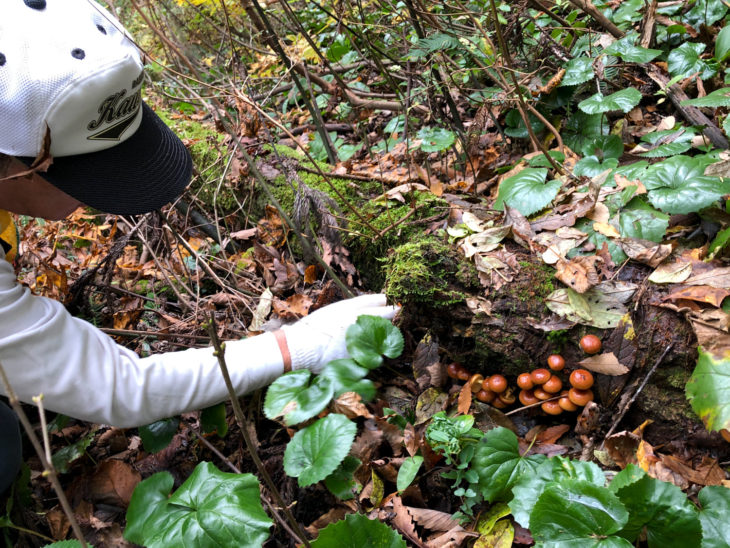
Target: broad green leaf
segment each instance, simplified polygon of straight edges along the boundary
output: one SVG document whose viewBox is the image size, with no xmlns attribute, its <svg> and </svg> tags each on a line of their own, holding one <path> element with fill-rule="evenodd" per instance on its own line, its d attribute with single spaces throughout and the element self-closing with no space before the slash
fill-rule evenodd
<svg viewBox="0 0 730 548">
<path fill-rule="evenodd" d="M 556 179 L 546 183 L 547 169 L 526 168 L 518 173 L 502 181 L 499 186 L 497 199 L 494 205 L 495 209 L 502 210 L 506 204 L 514 208 L 527 217 L 547 207 L 557 195 L 563 183 Z"/>
<path fill-rule="evenodd" d="M 398 357 L 403 350 L 404 340 L 400 330 L 388 320 L 377 316 L 361 315 L 356 322 L 347 329 L 346 336 L 346 347 L 352 358 L 360 365 L 369 369 L 378 368 L 382 363 L 382 355 L 392 358 Z"/>
<path fill-rule="evenodd" d="M 703 509 L 699 513 L 699 517 L 702 529 L 702 548 L 727 548 L 730 544 L 730 527 L 728 526 L 730 513 L 730 489 L 722 486 L 707 486 L 700 490 L 698 497 Z"/>
<path fill-rule="evenodd" d="M 710 244 L 708 250 L 708 254 L 712 254 L 718 250 L 726 247 L 730 241 L 730 227 L 724 229 L 719 231 L 716 236 Z"/>
<path fill-rule="evenodd" d="M 701 530 L 697 511 L 680 488 L 672 484 L 645 475 L 640 479 L 613 491 L 629 512 L 629 517 L 624 527 L 616 534 L 634 542 L 642 531 L 646 531 L 649 546 L 700 546 Z"/>
<path fill-rule="evenodd" d="M 614 169 L 618 167 L 618 160 L 614 158 L 608 158 L 604 161 L 599 160 L 596 156 L 591 155 L 583 158 L 577 162 L 573 170 L 573 173 L 578 176 L 584 176 L 592 178 L 599 175 L 605 171 Z"/>
<path fill-rule="evenodd" d="M 641 20 L 642 14 L 643 0 L 624 0 L 611 17 L 611 19 L 616 25 L 630 24 Z"/>
<path fill-rule="evenodd" d="M 656 146 L 649 150 L 640 154 L 643 157 L 653 158 L 674 156 L 688 151 L 692 145 L 692 140 L 695 135 L 695 131 L 691 128 L 678 128 L 680 129 L 653 132 L 643 137 L 642 140 Z M 662 144 L 661 140 L 668 140 Z"/>
<path fill-rule="evenodd" d="M 633 484 L 639 481 L 646 476 L 646 473 L 636 465 L 629 463 L 623 470 L 616 474 L 609 485 L 609 490 L 615 494 L 617 491 L 625 487 Z"/>
<path fill-rule="evenodd" d="M 547 458 L 543 455 L 534 455 L 524 458 L 519 454 L 518 441 L 516 435 L 505 427 L 498 427 L 486 433 L 477 446 L 472 462 L 472 467 L 478 474 L 478 485 L 484 499 L 488 502 L 493 502 L 497 500 L 509 500 L 511 496 L 511 487 L 525 474 L 533 474 L 539 465 Z"/>
<path fill-rule="evenodd" d="M 342 462 L 334 472 L 325 478 L 325 485 L 333 494 L 342 500 L 349 500 L 355 497 L 353 491 L 358 484 L 354 479 L 353 475 L 362 462 L 354 456 L 348 455 Z"/>
<path fill-rule="evenodd" d="M 630 164 L 623 165 L 616 169 L 616 173 L 621 175 L 632 181 L 639 179 L 645 173 L 646 169 L 649 165 L 647 161 L 641 161 Z"/>
<path fill-rule="evenodd" d="M 681 102 L 681 106 L 709 107 L 707 108 L 730 107 L 730 88 L 725 87 L 714 91 L 704 97 L 686 100 Z M 722 30 L 730 29 L 730 26 L 729 26 Z"/>
<path fill-rule="evenodd" d="M 686 42 L 671 50 L 667 59 L 668 63 L 668 69 L 671 75 L 676 77 L 685 78 L 699 72 L 702 79 L 708 78 L 715 74 L 715 70 L 703 60 L 699 57 L 706 48 L 705 44 Z"/>
<path fill-rule="evenodd" d="M 542 167 L 545 168 L 550 168 L 553 166 L 545 155 L 542 153 L 538 155 L 531 158 L 527 161 L 529 167 L 538 168 Z M 558 151 L 548 151 L 549 156 L 554 159 L 557 163 L 561 163 L 565 161 L 565 155 Z"/>
<path fill-rule="evenodd" d="M 638 197 L 631 200 L 627 206 L 620 211 L 619 218 L 619 222 L 620 232 L 623 237 L 628 237 L 647 240 L 658 243 L 662 241 L 668 227 L 669 220 L 669 216 L 653 208 Z"/>
<path fill-rule="evenodd" d="M 586 548 L 590 547 L 611 548 L 631 548 L 632 544 L 626 540 L 615 535 L 628 520 L 628 513 L 619 499 L 607 489 L 583 480 L 569 479 L 547 486 L 536 502 L 530 518 L 530 530 L 535 541 L 541 546 Z"/>
<path fill-rule="evenodd" d="M 201 428 L 203 433 L 208 434 L 216 432 L 218 436 L 223 437 L 225 436 L 228 430 L 228 424 L 226 420 L 226 404 L 223 402 L 219 403 L 220 404 L 203 409 L 200 416 Z"/>
<path fill-rule="evenodd" d="M 696 0 L 690 10 L 683 16 L 682 21 L 688 23 L 699 31 L 701 25 L 710 26 L 724 17 L 727 12 L 727 7 L 722 0 Z"/>
<path fill-rule="evenodd" d="M 289 476 L 297 477 L 300 487 L 305 487 L 322 480 L 331 474 L 340 464 L 348 453 L 353 443 L 357 428 L 356 424 L 340 414 L 331 414 L 296 433 L 286 447 L 284 458 L 284 469 Z"/>
<path fill-rule="evenodd" d="M 594 75 L 592 66 L 594 60 L 588 57 L 580 56 L 582 57 L 576 57 L 570 60 L 565 67 L 566 71 L 561 82 L 560 86 L 572 86 L 581 84 L 592 79 Z"/>
<path fill-rule="evenodd" d="M 47 544 L 42 548 L 82 548 L 81 543 L 77 540 L 64 540 L 62 541 L 58 541 L 51 544 Z M 94 547 L 88 544 L 85 545 L 89 548 L 93 548 Z"/>
<path fill-rule="evenodd" d="M 529 138 L 529 133 L 520 113 L 518 109 L 514 109 L 509 111 L 505 118 L 506 127 L 504 129 L 506 135 L 517 138 Z M 528 119 L 534 133 L 539 133 L 545 128 L 544 124 L 535 116 L 532 113 L 528 113 Z"/>
<path fill-rule="evenodd" d="M 407 458 L 403 461 L 398 472 L 396 485 L 398 491 L 403 491 L 410 485 L 415 478 L 423 462 L 424 458 L 419 455 L 415 455 L 415 456 Z"/>
<path fill-rule="evenodd" d="M 237 548 L 241 546 L 259 547 L 267 540 L 272 522 L 263 510 L 260 500 L 260 489 L 257 479 L 251 474 L 235 474 L 222 472 L 209 462 L 200 462 L 193 473 L 174 494 L 170 495 L 175 480 L 169 472 L 160 472 L 146 479 L 135 488 L 126 516 L 127 524 L 124 535 L 127 540 L 151 548 L 167 548 L 171 546 L 180 546 L 181 539 L 185 539 L 185 545 L 200 548 Z"/>
<path fill-rule="evenodd" d="M 72 444 L 61 449 L 52 455 L 52 463 L 55 469 L 59 473 L 64 473 L 68 472 L 71 463 L 85 454 L 86 450 L 89 446 L 94 437 L 94 432 L 92 432 Z"/>
<path fill-rule="evenodd" d="M 616 56 L 627 62 L 643 64 L 649 62 L 662 53 L 661 50 L 643 48 L 635 45 L 637 34 L 632 33 L 614 42 L 602 51 L 604 54 Z"/>
<path fill-rule="evenodd" d="M 605 160 L 611 158 L 617 159 L 621 157 L 624 151 L 623 143 L 619 137 L 615 135 L 604 135 L 598 137 L 584 146 L 581 151 L 584 156 L 594 156 L 601 160 Z"/>
<path fill-rule="evenodd" d="M 152 453 L 158 452 L 167 447 L 178 430 L 179 422 L 179 418 L 169 418 L 160 420 L 145 426 L 139 427 L 139 432 L 145 451 Z"/>
<path fill-rule="evenodd" d="M 700 160 L 683 156 L 676 156 L 657 164 L 651 165 L 642 179 L 643 183 L 648 190 L 649 201 L 655 207 L 667 213 L 674 214 L 685 214 L 699 211 L 710 206 L 730 191 L 730 180 L 724 180 L 717 177 L 704 175 L 704 166 Z"/>
<path fill-rule="evenodd" d="M 715 43 L 715 58 L 719 61 L 723 61 L 730 53 L 730 26 L 724 26 L 717 35 Z"/>
<path fill-rule="evenodd" d="M 321 530 L 318 537 L 310 543 L 313 548 L 406 548 L 406 543 L 398 533 L 380 521 L 368 519 L 364 514 L 348 514 L 345 519 L 331 524 Z"/>
<path fill-rule="evenodd" d="M 686 386 L 686 394 L 695 412 L 703 421 L 708 430 L 718 431 L 722 429 L 730 429 L 730 360 L 728 356 L 716 357 L 700 348 L 698 361 L 694 371 Z"/>
<path fill-rule="evenodd" d="M 610 128 L 605 116 L 601 114 L 594 114 L 590 115 L 585 113 L 580 110 L 576 110 L 573 114 L 566 122 L 564 140 L 566 145 L 574 150 L 581 150 L 588 143 L 593 141 L 597 136 L 609 134 Z"/>
<path fill-rule="evenodd" d="M 352 359 L 331 360 L 320 373 L 320 377 L 326 378 L 330 380 L 333 388 L 333 396 L 336 397 L 345 392 L 357 392 L 365 401 L 369 401 L 374 397 L 376 392 L 374 384 L 369 380 L 364 378 L 369 372 L 369 370 L 359 365 Z"/>
<path fill-rule="evenodd" d="M 425 127 L 418 131 L 417 137 L 422 140 L 420 147 L 424 152 L 439 152 L 447 149 L 452 146 L 455 141 L 455 135 L 452 131 L 441 128 L 437 128 Z"/>
<path fill-rule="evenodd" d="M 641 100 L 642 96 L 640 92 L 634 88 L 626 88 L 605 97 L 602 93 L 598 93 L 580 102 L 578 106 L 582 111 L 588 114 L 596 114 L 619 110 L 624 112 L 628 112 L 633 108 L 638 105 Z"/>
<path fill-rule="evenodd" d="M 311 371 L 303 369 L 284 374 L 273 382 L 267 390 L 264 406 L 264 412 L 267 417 L 272 420 L 282 416 L 286 425 L 291 425 L 297 424 L 317 415 L 328 405 L 334 394 L 333 384 L 329 378 L 317 377 L 310 383 Z"/>
<path fill-rule="evenodd" d="M 529 518 L 534 506 L 545 487 L 555 482 L 559 482 L 565 479 L 578 479 L 587 481 L 603 488 L 606 480 L 603 471 L 594 463 L 580 461 L 563 458 L 558 456 L 549 459 L 540 464 L 536 471 L 532 474 L 522 476 L 515 484 L 512 489 L 513 497 L 509 503 L 514 519 L 524 527 L 529 529 Z"/>
</svg>

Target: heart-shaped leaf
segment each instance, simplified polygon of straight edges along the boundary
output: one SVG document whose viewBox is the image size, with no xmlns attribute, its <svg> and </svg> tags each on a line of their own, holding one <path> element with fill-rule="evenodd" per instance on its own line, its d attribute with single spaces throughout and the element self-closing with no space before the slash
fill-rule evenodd
<svg viewBox="0 0 730 548">
<path fill-rule="evenodd" d="M 557 456 L 544 461 L 533 474 L 522 476 L 512 488 L 513 498 L 509 503 L 514 519 L 524 527 L 529 529 L 529 517 L 539 497 L 547 486 L 555 482 L 559 482 L 565 479 L 580 479 L 601 487 L 605 486 L 606 480 L 604 473 L 597 465 L 593 463 L 567 459 Z"/>
<path fill-rule="evenodd" d="M 714 91 L 704 97 L 686 100 L 681 102 L 681 106 L 709 107 L 707 108 L 730 107 L 730 88 L 725 87 Z M 730 29 L 730 26 L 729 26 L 722 30 Z"/>
<path fill-rule="evenodd" d="M 576 57 L 570 60 L 565 67 L 566 71 L 561 82 L 561 86 L 572 86 L 581 84 L 592 79 L 594 75 L 592 66 L 594 60 L 588 57 Z"/>
<path fill-rule="evenodd" d="M 502 210 L 505 204 L 515 208 L 524 216 L 528 216 L 547 207 L 558 194 L 562 184 L 558 179 L 546 182 L 547 170 L 540 168 L 526 168 L 518 173 L 502 181 L 499 186 L 497 199 L 494 205 L 495 209 Z"/>
<path fill-rule="evenodd" d="M 451 131 L 441 128 L 424 127 L 418 132 L 417 137 L 422 140 L 420 147 L 424 152 L 439 152 L 447 149 L 452 146 L 455 141 L 455 134 Z"/>
<path fill-rule="evenodd" d="M 667 213 L 674 214 L 685 214 L 699 211 L 711 205 L 730 191 L 730 181 L 711 176 L 704 176 L 704 165 L 699 159 L 682 156 L 677 156 L 650 167 L 642 179 L 643 184 L 649 191 L 649 201 L 655 207 Z"/>
<path fill-rule="evenodd" d="M 677 130 L 656 131 L 644 136 L 642 140 L 649 143 L 654 146 L 649 150 L 640 154 L 644 157 L 654 158 L 674 156 L 686 152 L 691 148 L 693 138 L 696 133 L 692 128 L 681 128 Z"/>
<path fill-rule="evenodd" d="M 622 209 L 619 215 L 619 224 L 621 235 L 627 237 L 647 240 L 659 243 L 663 239 L 669 224 L 669 216 L 660 212 L 644 202 L 641 198 L 633 198 L 626 207 Z"/>
<path fill-rule="evenodd" d="M 297 477 L 300 487 L 305 487 L 322 480 L 334 472 L 349 452 L 357 430 L 356 424 L 340 414 L 331 414 L 296 433 L 286 447 L 284 458 L 284 469 L 289 476 Z"/>
<path fill-rule="evenodd" d="M 318 538 L 311 542 L 312 548 L 406 548 L 406 543 L 398 533 L 380 521 L 368 519 L 364 514 L 348 514 L 345 519 L 331 524 L 320 531 Z"/>
<path fill-rule="evenodd" d="M 325 479 L 325 485 L 333 494 L 342 500 L 349 500 L 355 497 L 353 491 L 358 484 L 354 479 L 354 474 L 361 464 L 361 460 L 348 454 L 335 471 Z"/>
<path fill-rule="evenodd" d="M 686 394 L 695 412 L 703 421 L 708 430 L 730 429 L 730 360 L 720 357 L 716 357 L 700 349 L 697 364 L 693 373 L 686 385 Z"/>
<path fill-rule="evenodd" d="M 643 48 L 635 45 L 637 34 L 632 32 L 631 34 L 619 39 L 603 50 L 604 54 L 616 56 L 627 62 L 643 64 L 649 62 L 662 53 L 661 50 Z"/>
<path fill-rule="evenodd" d="M 695 508 L 680 488 L 670 483 L 661 481 L 644 474 L 641 478 L 613 491 L 629 512 L 629 518 L 625 525 L 617 534 L 633 542 L 642 531 L 646 531 L 649 546 L 699 546 L 701 537 L 700 522 Z M 620 474 L 632 474 L 641 469 L 630 463 Z"/>
<path fill-rule="evenodd" d="M 669 72 L 675 77 L 686 78 L 696 73 L 700 73 L 700 78 L 704 79 L 709 78 L 717 72 L 700 57 L 706 48 L 705 44 L 686 42 L 671 50 L 667 59 Z"/>
<path fill-rule="evenodd" d="M 581 151 L 584 156 L 594 156 L 601 160 L 605 160 L 611 158 L 617 159 L 621 157 L 624 151 L 623 141 L 616 135 L 604 135 L 598 137 L 583 147 Z"/>
<path fill-rule="evenodd" d="M 699 513 L 702 530 L 702 548 L 725 548 L 730 545 L 730 527 L 728 527 L 728 516 L 730 516 L 730 489 L 722 486 L 707 486 L 700 490 L 698 497 L 703 509 Z"/>
<path fill-rule="evenodd" d="M 715 58 L 722 63 L 730 53 L 730 26 L 724 26 L 717 35 L 715 43 Z"/>
<path fill-rule="evenodd" d="M 236 474 L 220 472 L 212 463 L 202 462 L 196 466 L 192 475 L 170 496 L 174 481 L 173 476 L 168 472 L 160 472 L 137 484 L 126 515 L 127 521 L 124 537 L 129 541 L 151 548 L 163 548 L 180 545 L 181 538 L 188 545 L 200 548 L 237 548 L 241 546 L 259 547 L 267 540 L 272 522 L 263 510 L 260 500 L 260 489 L 257 479 L 251 474 Z"/>
<path fill-rule="evenodd" d="M 487 432 L 478 444 L 472 462 L 472 467 L 478 474 L 478 484 L 484 499 L 488 502 L 493 502 L 497 500 L 508 500 L 511 495 L 511 488 L 523 475 L 528 474 L 533 475 L 538 466 L 546 459 L 545 455 L 533 455 L 524 458 L 520 455 L 516 434 L 503 427 L 498 427 Z"/>
<path fill-rule="evenodd" d="M 216 405 L 206 408 L 202 410 L 200 415 L 201 429 L 206 434 L 216 432 L 218 436 L 223 437 L 225 436 L 228 430 L 228 424 L 226 421 L 226 404 L 222 402 Z"/>
<path fill-rule="evenodd" d="M 356 392 L 366 401 L 371 400 L 375 395 L 376 390 L 374 384 L 369 380 L 364 378 L 369 372 L 369 370 L 359 365 L 353 359 L 340 359 L 329 362 L 321 372 L 319 376 L 327 378 L 331 381 L 334 393 L 332 397 L 336 397 L 345 392 Z"/>
<path fill-rule="evenodd" d="M 599 160 L 599 158 L 593 155 L 589 156 L 586 156 L 576 163 L 573 171 L 575 175 L 579 176 L 594 177 L 602 173 L 607 170 L 615 169 L 618 165 L 618 160 L 614 158 L 609 158 L 604 161 Z"/>
<path fill-rule="evenodd" d="M 607 489 L 583 480 L 569 479 L 547 486 L 536 502 L 530 518 L 530 530 L 535 541 L 546 546 L 565 547 L 574 546 L 584 548 L 592 547 L 609 548 L 629 548 L 634 546 L 625 539 L 615 535 L 628 520 L 628 513 L 619 499 Z"/>
<path fill-rule="evenodd" d="M 727 12 L 727 7 L 722 1 L 712 0 L 696 0 L 690 10 L 683 16 L 682 21 L 690 25 L 699 31 L 701 25 L 710 26 L 724 17 Z"/>
<path fill-rule="evenodd" d="M 369 369 L 378 368 L 382 363 L 382 355 L 392 358 L 398 357 L 403 350 L 404 341 L 400 330 L 387 319 L 378 316 L 360 315 L 355 323 L 349 327 L 346 333 L 346 347 L 352 358 L 360 365 Z"/>
<path fill-rule="evenodd" d="M 272 420 L 282 416 L 286 425 L 293 425 L 302 422 L 318 414 L 328 405 L 334 394 L 334 388 L 331 379 L 318 376 L 310 385 L 311 371 L 303 369 L 287 373 L 276 379 L 268 388 L 264 404 L 264 412 L 267 417 Z"/>
<path fill-rule="evenodd" d="M 641 100 L 642 96 L 640 92 L 634 88 L 626 88 L 604 97 L 600 92 L 580 102 L 578 106 L 582 111 L 588 114 L 596 114 L 619 110 L 624 112 L 628 112 L 633 108 L 638 105 Z"/>
</svg>

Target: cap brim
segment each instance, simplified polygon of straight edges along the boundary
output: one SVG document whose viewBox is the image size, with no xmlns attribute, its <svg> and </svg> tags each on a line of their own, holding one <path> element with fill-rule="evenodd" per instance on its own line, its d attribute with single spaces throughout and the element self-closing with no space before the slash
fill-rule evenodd
<svg viewBox="0 0 730 548">
<path fill-rule="evenodd" d="M 172 201 L 183 192 L 190 180 L 192 172 L 192 161 L 189 153 L 181 141 L 147 105 L 143 103 L 141 124 L 134 135 L 115 146 L 99 152 L 54 158 L 49 170 L 40 174 L 56 187 L 85 204 L 108 213 L 128 215 L 145 213 L 155 210 Z M 33 163 L 34 158 L 19 158 L 27 164 Z"/>
</svg>

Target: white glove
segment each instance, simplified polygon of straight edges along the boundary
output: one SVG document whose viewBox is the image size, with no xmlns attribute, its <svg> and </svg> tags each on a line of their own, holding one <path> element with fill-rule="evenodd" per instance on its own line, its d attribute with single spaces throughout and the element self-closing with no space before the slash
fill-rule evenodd
<svg viewBox="0 0 730 548">
<path fill-rule="evenodd" d="M 354 323 L 360 315 L 372 315 L 390 319 L 394 317 L 399 307 L 386 305 L 386 298 L 384 294 L 373 294 L 360 296 L 335 303 L 322 308 L 303 318 L 294 324 L 283 327 L 292 361 L 292 370 L 307 368 L 315 373 L 319 373 L 329 361 L 349 357 L 346 346 L 345 334 L 348 327 Z"/>
</svg>

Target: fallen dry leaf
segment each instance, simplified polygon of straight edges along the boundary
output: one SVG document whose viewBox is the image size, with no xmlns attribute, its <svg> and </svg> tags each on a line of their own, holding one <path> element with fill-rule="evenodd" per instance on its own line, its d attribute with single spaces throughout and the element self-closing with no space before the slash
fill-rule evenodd
<svg viewBox="0 0 730 548">
<path fill-rule="evenodd" d="M 602 374 L 615 376 L 622 375 L 628 372 L 628 368 L 620 363 L 613 352 L 609 352 L 588 357 L 579 362 L 579 365 L 594 372 Z"/>
<path fill-rule="evenodd" d="M 561 259 L 557 261 L 556 272 L 555 277 L 579 293 L 584 293 L 600 282 L 595 267 L 596 262 L 601 261 L 600 257 L 594 256 L 581 256 L 575 257 L 568 261 Z"/>
<path fill-rule="evenodd" d="M 730 295 L 730 290 L 710 286 L 696 285 L 686 287 L 680 287 L 671 291 L 663 300 L 691 300 L 706 303 L 719 308 L 723 300 Z"/>
</svg>

